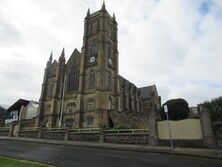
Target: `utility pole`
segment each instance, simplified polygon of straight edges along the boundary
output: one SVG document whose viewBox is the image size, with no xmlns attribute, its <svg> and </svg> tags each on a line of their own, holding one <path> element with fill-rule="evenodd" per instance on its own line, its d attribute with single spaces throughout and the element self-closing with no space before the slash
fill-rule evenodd
<svg viewBox="0 0 222 167">
<path fill-rule="evenodd" d="M 166 114 L 167 120 L 169 131 L 170 140 L 171 150 L 173 151 L 174 148 L 173 143 L 171 131 L 169 120 L 168 111 L 167 105 L 164 105 L 164 111 Z"/>
</svg>

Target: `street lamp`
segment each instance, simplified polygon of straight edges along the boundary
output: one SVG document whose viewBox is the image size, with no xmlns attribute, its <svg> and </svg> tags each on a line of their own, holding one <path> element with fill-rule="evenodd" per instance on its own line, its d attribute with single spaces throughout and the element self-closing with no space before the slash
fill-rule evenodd
<svg viewBox="0 0 222 167">
<path fill-rule="evenodd" d="M 65 84 L 66 80 L 66 73 L 65 75 L 62 87 L 62 99 L 60 109 L 59 125 L 59 129 L 62 125 L 62 119 L 63 115 L 64 103 L 65 87 L 66 83 Z"/>
</svg>

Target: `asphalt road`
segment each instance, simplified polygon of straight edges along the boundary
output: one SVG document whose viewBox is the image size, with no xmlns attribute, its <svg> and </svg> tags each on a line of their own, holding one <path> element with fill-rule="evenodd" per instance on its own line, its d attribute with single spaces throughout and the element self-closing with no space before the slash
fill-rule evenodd
<svg viewBox="0 0 222 167">
<path fill-rule="evenodd" d="M 52 164 L 57 166 L 66 167 L 168 167 L 166 166 L 173 167 L 222 167 L 222 161 L 202 158 L 191 157 L 171 155 L 160 154 L 152 153 L 144 153 L 125 151 L 110 150 L 90 148 L 75 147 L 71 146 L 67 146 L 48 144 L 43 144 L 27 142 L 9 141 L 4 140 L 0 140 L 0 155 L 5 156 L 28 160 L 35 161 Z"/>
</svg>

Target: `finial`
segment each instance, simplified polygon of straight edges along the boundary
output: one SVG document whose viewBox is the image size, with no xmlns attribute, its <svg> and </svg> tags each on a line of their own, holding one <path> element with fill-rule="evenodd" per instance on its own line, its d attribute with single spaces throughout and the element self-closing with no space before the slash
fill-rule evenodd
<svg viewBox="0 0 222 167">
<path fill-rule="evenodd" d="M 53 58 L 53 52 L 52 50 L 49 58 L 49 62 L 52 62 Z"/>
<path fill-rule="evenodd" d="M 59 63 L 65 63 L 65 53 L 64 46 L 61 53 L 61 56 L 59 58 Z"/>
<path fill-rule="evenodd" d="M 64 47 L 63 47 L 61 55 L 63 57 L 65 57 L 65 52 Z"/>
<path fill-rule="evenodd" d="M 90 14 L 90 8 L 88 8 L 87 15 L 88 17 Z"/>
<path fill-rule="evenodd" d="M 115 20 L 115 13 L 113 13 L 113 20 Z"/>
<path fill-rule="evenodd" d="M 106 10 L 105 1 L 103 0 L 102 9 L 105 10 L 105 8 Z"/>
</svg>

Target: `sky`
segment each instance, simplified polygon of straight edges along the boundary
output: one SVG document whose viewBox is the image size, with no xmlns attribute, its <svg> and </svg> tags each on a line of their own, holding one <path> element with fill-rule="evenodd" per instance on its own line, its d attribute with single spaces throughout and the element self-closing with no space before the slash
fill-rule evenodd
<svg viewBox="0 0 222 167">
<path fill-rule="evenodd" d="M 115 14 L 118 25 L 119 73 L 139 87 L 155 84 L 159 94 L 162 98 L 162 103 L 170 99 L 183 98 L 189 103 L 189 106 L 194 106 L 202 102 L 222 95 L 222 0 L 105 0 L 106 8 L 110 15 Z M 83 35 L 83 29 L 84 21 L 88 8 L 90 8 L 91 13 L 101 9 L 101 0 L 21 0 L 17 1 L 13 0 L 1 0 L 0 13 L 0 104 L 6 104 L 10 105 L 20 98 L 38 101 L 40 96 L 44 70 L 51 51 L 53 51 L 54 58 L 58 59 L 64 46 L 67 61 L 75 47 L 76 49 L 81 50 Z"/>
</svg>

